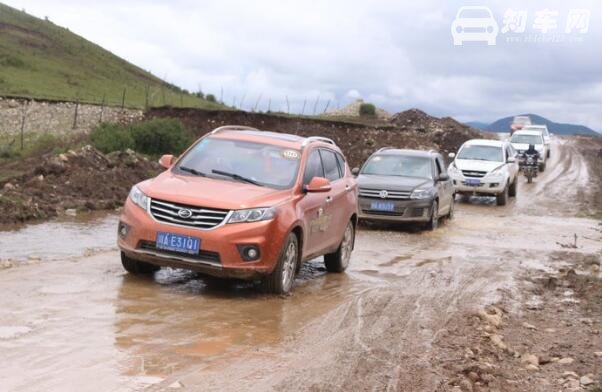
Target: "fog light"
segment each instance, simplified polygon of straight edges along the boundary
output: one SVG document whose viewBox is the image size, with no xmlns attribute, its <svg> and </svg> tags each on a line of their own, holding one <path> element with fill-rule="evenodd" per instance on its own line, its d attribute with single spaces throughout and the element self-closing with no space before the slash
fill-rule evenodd
<svg viewBox="0 0 602 392">
<path fill-rule="evenodd" d="M 257 245 L 250 245 L 247 244 L 243 245 L 238 245 L 238 249 L 241 256 L 244 261 L 253 261 L 259 259 L 260 255 L 260 253 L 259 249 Z"/>
<path fill-rule="evenodd" d="M 490 183 L 490 188 L 494 188 L 498 186 L 500 184 L 498 183 Z"/>
<path fill-rule="evenodd" d="M 118 233 L 121 238 L 126 237 L 129 231 L 129 226 L 122 222 L 120 222 L 118 226 Z"/>
</svg>

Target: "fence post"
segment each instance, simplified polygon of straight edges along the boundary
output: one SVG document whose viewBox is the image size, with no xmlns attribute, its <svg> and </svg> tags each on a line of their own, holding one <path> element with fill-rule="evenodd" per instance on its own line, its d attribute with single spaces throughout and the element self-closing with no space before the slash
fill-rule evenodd
<svg viewBox="0 0 602 392">
<path fill-rule="evenodd" d="M 330 98 L 327 102 L 327 103 L 324 110 L 323 114 L 325 114 L 328 108 L 330 103 Z"/>
<path fill-rule="evenodd" d="M 306 104 L 306 98 L 304 98 L 303 104 L 302 108 L 301 115 L 304 115 L 304 112 Z"/>
<path fill-rule="evenodd" d="M 79 102 L 79 97 L 76 101 L 74 113 L 74 115 L 72 129 L 76 129 L 77 125 L 78 112 Z"/>
<path fill-rule="evenodd" d="M 260 93 L 254 107 L 253 108 L 253 112 L 256 112 L 257 108 L 262 97 L 262 93 Z"/>
<path fill-rule="evenodd" d="M 102 95 L 103 96 L 101 104 L 101 109 L 99 119 L 99 123 L 102 123 L 103 118 L 103 114 L 105 105 L 106 93 Z"/>
<path fill-rule="evenodd" d="M 126 94 L 126 87 L 124 87 L 122 97 L 121 109 L 123 110 L 124 109 Z"/>
<path fill-rule="evenodd" d="M 21 125 L 20 130 L 20 149 L 23 150 L 24 148 L 24 130 L 26 118 L 26 116 L 29 104 L 28 100 L 26 104 L 23 108 Z"/>
<path fill-rule="evenodd" d="M 314 104 L 313 113 L 314 116 L 316 113 L 317 108 L 319 101 L 320 95 L 318 94 L 316 98 L 316 100 Z"/>
<path fill-rule="evenodd" d="M 269 98 L 267 110 L 268 114 L 271 110 L 271 98 Z"/>
</svg>

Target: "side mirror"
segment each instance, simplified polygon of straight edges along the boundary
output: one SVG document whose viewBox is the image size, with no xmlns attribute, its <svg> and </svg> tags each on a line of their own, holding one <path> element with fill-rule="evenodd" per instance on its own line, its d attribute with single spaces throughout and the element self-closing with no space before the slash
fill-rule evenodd
<svg viewBox="0 0 602 392">
<path fill-rule="evenodd" d="M 437 180 L 440 181 L 446 181 L 450 179 L 450 177 L 447 173 L 444 173 L 440 174 Z"/>
<path fill-rule="evenodd" d="M 514 157 L 508 157 L 507 159 L 507 163 L 512 163 L 516 162 L 516 158 Z"/>
<path fill-rule="evenodd" d="M 163 155 L 159 160 L 159 164 L 166 169 L 168 169 L 172 167 L 174 162 L 174 156 L 169 154 L 165 155 Z"/>
<path fill-rule="evenodd" d="M 451 151 L 448 155 L 449 158 L 454 159 L 456 155 L 456 154 L 452 152 Z"/>
<path fill-rule="evenodd" d="M 316 177 L 312 178 L 308 185 L 305 186 L 304 189 L 307 192 L 327 192 L 331 190 L 331 185 L 329 180 L 325 178 L 321 177 Z"/>
<path fill-rule="evenodd" d="M 353 177 L 354 176 L 357 176 L 359 174 L 360 170 L 360 168 L 356 167 L 354 167 L 351 172 L 352 172 Z"/>
</svg>

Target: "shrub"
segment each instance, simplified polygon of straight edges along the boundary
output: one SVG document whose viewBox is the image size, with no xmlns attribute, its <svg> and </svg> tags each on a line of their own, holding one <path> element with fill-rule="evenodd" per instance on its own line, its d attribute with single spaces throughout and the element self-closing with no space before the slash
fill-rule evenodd
<svg viewBox="0 0 602 392">
<path fill-rule="evenodd" d="M 26 149 L 28 149 L 27 155 L 33 156 L 37 156 L 50 153 L 57 153 L 65 151 L 67 148 L 68 143 L 67 139 L 63 136 L 56 135 L 51 133 L 45 133 L 38 136 L 32 140 L 30 146 Z"/>
<path fill-rule="evenodd" d="M 359 108 L 359 112 L 360 116 L 367 116 L 374 117 L 376 114 L 376 109 L 374 105 L 370 103 L 362 103 Z"/>
<path fill-rule="evenodd" d="M 130 128 L 114 123 L 101 123 L 90 133 L 90 141 L 93 146 L 105 154 L 110 152 L 125 150 L 129 148 L 134 148 L 134 140 Z"/>
<path fill-rule="evenodd" d="M 132 136 L 134 141 L 134 149 L 139 152 L 147 154 L 156 155 L 167 153 L 180 154 L 191 142 L 190 138 L 183 128 L 182 124 L 179 120 L 170 118 L 160 118 L 141 123 L 135 124 L 130 127 Z"/>
<path fill-rule="evenodd" d="M 207 94 L 205 97 L 206 100 L 212 102 L 216 102 L 216 98 L 215 95 L 211 94 Z"/>
</svg>

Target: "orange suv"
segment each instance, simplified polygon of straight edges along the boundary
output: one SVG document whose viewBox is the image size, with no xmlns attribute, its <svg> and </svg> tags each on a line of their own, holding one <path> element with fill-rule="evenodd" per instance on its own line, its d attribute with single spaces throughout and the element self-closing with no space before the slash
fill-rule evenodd
<svg viewBox="0 0 602 392">
<path fill-rule="evenodd" d="M 118 227 L 118 243 L 124 268 L 131 273 L 151 273 L 164 266 L 194 270 L 211 276 L 252 280 L 260 279 L 266 291 L 274 293 L 289 293 L 301 262 L 323 255 L 327 271 L 342 272 L 347 268 L 354 245 L 357 216 L 357 186 L 343 155 L 332 140 L 321 137 L 304 138 L 294 135 L 263 131 L 241 126 L 224 126 L 216 129 L 200 139 L 177 159 L 170 155 L 161 156 L 160 164 L 167 169 L 156 177 L 134 185 L 125 203 Z"/>
</svg>

